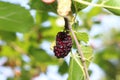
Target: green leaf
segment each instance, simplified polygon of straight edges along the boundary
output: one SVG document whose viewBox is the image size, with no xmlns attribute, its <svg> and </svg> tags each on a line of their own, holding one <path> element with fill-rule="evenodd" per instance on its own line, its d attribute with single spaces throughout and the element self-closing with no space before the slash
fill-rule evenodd
<svg viewBox="0 0 120 80">
<path fill-rule="evenodd" d="M 73 2 L 72 9 L 73 13 L 75 11 L 77 11 L 77 12 L 87 7 L 87 5 L 79 3 L 80 2 Z M 83 1 L 91 2 L 93 0 L 85 0 Z"/>
<path fill-rule="evenodd" d="M 0 29 L 0 38 L 1 36 L 2 40 L 9 41 L 14 41 L 16 38 L 16 34 L 14 32 L 2 31 Z"/>
<path fill-rule="evenodd" d="M 65 74 L 68 70 L 68 65 L 64 60 L 63 62 L 60 66 L 58 71 L 61 75 Z"/>
<path fill-rule="evenodd" d="M 84 80 L 83 70 L 82 69 L 79 64 L 77 64 L 81 62 L 80 61 L 78 58 L 71 57 L 70 61 L 69 74 L 68 80 Z M 77 61 L 75 60 L 76 58 L 77 60 Z M 76 62 L 78 61 L 78 63 Z"/>
<path fill-rule="evenodd" d="M 96 54 L 95 56 L 94 63 L 96 63 L 96 64 L 100 66 L 98 67 L 101 67 L 104 71 L 105 72 L 108 79 L 107 80 L 113 79 L 114 80 L 115 80 L 118 69 L 117 71 L 116 67 L 117 65 L 118 66 L 117 64 L 115 67 L 114 61 L 113 63 L 109 60 L 116 60 L 119 58 L 114 59 L 114 55 L 116 55 L 116 54 L 116 52 L 114 52 L 115 50 L 114 51 L 111 50 L 109 50 L 113 52 L 111 52 L 107 53 L 103 51 Z M 110 54 L 111 59 L 106 57 L 106 53 L 108 57 Z M 112 59 L 112 54 L 113 56 L 113 57 Z M 115 53 L 115 54 L 114 54 L 112 53 Z M 112 46 L 112 48 L 113 48 L 113 47 Z"/>
<path fill-rule="evenodd" d="M 87 58 L 87 59 L 92 56 L 93 51 L 92 47 L 88 46 L 85 46 L 81 45 L 81 49 L 84 54 L 85 58 Z"/>
<path fill-rule="evenodd" d="M 21 73 L 20 80 L 30 80 L 32 76 L 33 75 L 31 75 L 29 70 L 24 70 L 26 69 L 22 68 Z M 19 78 L 19 77 L 18 76 L 18 78 Z"/>
<path fill-rule="evenodd" d="M 49 17 L 48 13 L 44 12 L 37 11 L 36 14 L 36 24 L 40 25 L 42 22 L 47 21 Z M 44 13 L 44 17 L 43 15 Z"/>
<path fill-rule="evenodd" d="M 99 15 L 102 10 L 100 7 L 94 7 L 87 13 L 86 17 L 88 18 L 91 18 L 97 15 Z"/>
<path fill-rule="evenodd" d="M 113 59 L 118 59 L 119 57 L 120 50 L 115 47 L 117 46 L 110 46 L 106 48 L 100 52 L 98 52 L 95 56 L 97 57 L 95 58 L 97 62 L 97 58 L 100 56 L 104 59 L 108 60 Z M 114 53 L 114 54 L 113 55 L 113 53 Z"/>
<path fill-rule="evenodd" d="M 25 32 L 30 30 L 33 25 L 33 19 L 28 10 L 27 10 L 19 5 L 17 5 L 5 2 L 0 2 L 0 30 L 2 30 L 14 32 Z"/>
<path fill-rule="evenodd" d="M 107 0 L 104 5 L 106 5 L 116 7 L 120 8 L 120 0 Z M 106 8 L 108 10 L 117 15 L 120 15 L 120 9 L 116 9 Z M 100 0 L 103 1 L 105 0 Z"/>
<path fill-rule="evenodd" d="M 16 51 L 13 49 L 14 48 L 8 45 L 4 45 L 4 47 L 3 45 L 0 52 L 0 56 L 5 56 L 11 58 L 16 58 L 20 57 L 20 54 Z M 14 54 L 13 55 L 13 53 L 14 53 Z"/>
<path fill-rule="evenodd" d="M 88 42 L 89 38 L 88 34 L 84 32 L 76 32 L 77 39 L 81 41 L 84 41 L 86 44 Z"/>
<path fill-rule="evenodd" d="M 81 45 L 81 49 L 83 53 L 85 58 L 86 58 L 86 63 L 88 67 L 93 58 L 93 49 L 89 46 L 85 46 Z"/>
<path fill-rule="evenodd" d="M 82 63 L 81 63 L 79 54 L 78 53 L 76 54 L 71 54 L 72 56 L 70 62 L 69 75 L 68 80 L 84 80 L 84 73 Z M 88 67 L 92 59 L 93 55 L 92 56 L 93 51 L 91 47 L 87 46 L 81 46 L 82 51 L 86 60 L 86 63 L 87 67 Z"/>
<path fill-rule="evenodd" d="M 60 26 L 60 28 L 56 23 L 57 18 L 56 17 L 54 18 L 52 17 L 47 20 L 49 20 L 51 25 L 49 26 L 51 27 L 41 27 L 40 31 L 42 34 L 43 38 L 49 41 L 51 41 L 55 40 L 55 37 L 57 33 L 61 30 L 63 30 L 63 27 Z"/>
<path fill-rule="evenodd" d="M 42 49 L 31 47 L 30 47 L 29 51 L 30 55 L 34 57 L 37 61 L 44 62 L 51 60 L 51 57 Z"/>
<path fill-rule="evenodd" d="M 57 60 L 51 56 L 46 53 L 43 49 L 33 47 L 32 45 L 29 49 L 29 54 L 30 52 L 29 56 L 30 55 L 32 59 L 33 57 L 33 60 L 37 61 L 35 62 L 43 63 L 44 61 L 44 64 L 47 64 L 45 65 L 50 64 L 57 64 Z"/>
<path fill-rule="evenodd" d="M 6 80 L 14 80 L 14 78 L 9 78 Z"/>
</svg>

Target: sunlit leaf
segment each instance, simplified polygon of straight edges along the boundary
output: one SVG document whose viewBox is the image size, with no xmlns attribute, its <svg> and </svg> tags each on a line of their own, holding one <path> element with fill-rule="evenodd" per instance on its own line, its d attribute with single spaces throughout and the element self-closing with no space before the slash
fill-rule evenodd
<svg viewBox="0 0 120 80">
<path fill-rule="evenodd" d="M 88 42 L 89 38 L 87 33 L 83 32 L 76 32 L 77 39 L 81 41 L 84 41 L 86 44 Z"/>
<path fill-rule="evenodd" d="M 16 58 L 20 56 L 20 52 L 19 54 L 16 50 L 15 52 L 15 48 L 14 50 L 13 47 L 5 45 L 6 46 L 2 46 L 2 49 L 0 53 L 1 53 L 0 56 L 5 56 L 9 57 Z M 14 53 L 14 54 L 13 55 L 13 53 Z"/>
<path fill-rule="evenodd" d="M 76 11 L 77 12 L 87 7 L 87 5 L 79 3 L 79 2 L 74 1 L 72 7 L 73 12 Z M 85 0 L 83 1 L 91 2 L 93 0 Z"/>
<path fill-rule="evenodd" d="M 104 5 L 106 5 L 116 7 L 120 8 L 120 3 L 119 5 L 120 1 L 120 0 L 107 0 L 106 1 Z M 107 9 L 113 13 L 117 15 L 120 15 L 120 9 L 116 9 L 106 8 Z M 104 1 L 106 0 L 104 0 L 99 0 L 103 2 Z"/>
<path fill-rule="evenodd" d="M 89 18 L 91 18 L 99 14 L 102 10 L 100 7 L 95 7 L 93 8 L 88 12 L 86 16 Z"/>
<path fill-rule="evenodd" d="M 86 58 L 86 63 L 88 67 L 93 58 L 93 49 L 89 46 L 82 46 L 81 44 L 81 49 L 83 53 L 85 58 Z"/>
<path fill-rule="evenodd" d="M 93 55 L 93 51 L 92 47 L 88 46 L 85 46 L 81 45 L 81 49 L 87 59 Z"/>
<path fill-rule="evenodd" d="M 81 56 L 77 53 L 78 54 L 72 54 L 72 56 L 70 62 L 69 75 L 68 80 L 84 80 L 84 72 L 82 64 L 80 60 Z M 87 68 L 92 60 L 93 54 L 92 55 L 93 51 L 92 48 L 88 46 L 81 46 L 82 51 L 86 60 L 86 62 Z"/>
<path fill-rule="evenodd" d="M 77 64 L 80 63 L 80 61 L 77 57 L 75 61 L 75 58 L 71 57 L 70 61 L 69 74 L 68 80 L 84 80 L 83 70 L 82 69 L 79 64 Z M 76 60 L 77 60 L 77 61 L 76 62 Z M 77 62 L 78 60 L 78 63 Z"/>
</svg>

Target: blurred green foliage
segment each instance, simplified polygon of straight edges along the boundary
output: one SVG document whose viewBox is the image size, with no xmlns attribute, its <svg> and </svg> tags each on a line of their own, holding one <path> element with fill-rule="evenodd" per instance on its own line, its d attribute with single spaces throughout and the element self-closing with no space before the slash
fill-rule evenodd
<svg viewBox="0 0 120 80">
<path fill-rule="evenodd" d="M 43 72 L 46 73 L 47 67 L 50 65 L 56 65 L 59 67 L 58 72 L 62 75 L 68 72 L 69 76 L 68 80 L 84 80 L 84 77 L 82 69 L 80 66 L 81 64 L 80 57 L 77 53 L 77 50 L 75 54 L 70 55 L 70 61 L 69 65 L 64 59 L 58 59 L 54 56 L 54 52 L 50 55 L 49 56 L 49 52 L 45 51 L 41 46 L 44 41 L 49 41 L 52 45 L 55 41 L 55 37 L 58 31 L 63 31 L 64 27 L 63 27 L 62 23 L 58 22 L 60 20 L 62 21 L 61 17 L 57 15 L 57 1 L 51 4 L 46 4 L 44 3 L 40 0 L 30 0 L 29 4 L 30 8 L 29 10 L 24 8 L 19 5 L 9 3 L 0 1 L 0 41 L 2 41 L 2 44 L 0 44 L 0 57 L 6 56 L 8 59 L 6 63 L 2 66 L 8 66 L 12 68 L 13 69 L 19 66 L 21 70 L 20 73 L 16 72 L 14 72 L 15 74 L 14 78 L 10 78 L 7 80 L 30 80 L 34 77 L 39 76 L 39 74 Z M 102 44 L 102 50 L 100 49 L 98 50 L 94 49 L 95 53 L 93 62 L 92 60 L 93 56 L 93 51 L 91 47 L 88 44 L 90 38 L 89 34 L 94 24 L 102 25 L 100 20 L 96 21 L 92 20 L 97 16 L 101 15 L 112 15 L 101 8 L 99 7 L 94 7 L 92 8 L 87 12 L 81 10 L 88 6 L 83 4 L 76 2 L 72 0 L 72 12 L 77 14 L 77 18 L 76 21 L 73 26 L 73 30 L 74 30 L 79 41 L 82 47 L 81 48 L 84 54 L 87 61 L 87 65 L 88 67 L 91 61 L 98 65 L 105 73 L 106 74 L 105 79 L 106 80 L 120 80 L 120 32 L 114 31 L 111 30 L 111 34 L 107 34 L 107 36 L 111 36 L 110 41 L 107 41 L 106 37 L 101 37 L 100 34 L 93 36 L 93 39 L 101 39 L 104 44 L 103 46 Z M 119 0 L 109 0 L 109 1 L 104 4 L 106 4 L 111 6 L 115 6 L 119 7 Z M 113 13 L 118 15 L 120 14 L 120 10 L 105 8 Z M 30 10 L 32 10 L 33 8 L 36 12 L 34 17 L 33 18 L 30 14 Z M 30 59 L 30 61 L 26 62 L 23 58 L 24 55 L 27 55 Z M 31 66 L 28 70 L 24 68 L 27 65 Z M 76 46 L 74 43 L 72 48 L 76 50 Z M 50 25 L 46 26 L 46 22 L 50 22 Z M 81 20 L 83 24 L 79 24 L 79 20 Z M 23 37 L 18 36 L 17 33 L 21 34 L 22 36 Z M 93 0 L 84 0 L 90 2 Z M 103 3 L 103 0 L 101 0 L 99 3 Z M 54 14 L 55 15 L 50 15 L 50 13 Z M 102 35 L 106 34 L 107 33 L 103 33 Z M 61 25 L 57 24 L 60 23 Z"/>
</svg>

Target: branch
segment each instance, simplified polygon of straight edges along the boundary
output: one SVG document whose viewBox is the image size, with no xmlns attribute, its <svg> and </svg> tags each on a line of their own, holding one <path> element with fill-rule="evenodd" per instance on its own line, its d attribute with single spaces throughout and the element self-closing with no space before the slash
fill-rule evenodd
<svg viewBox="0 0 120 80">
<path fill-rule="evenodd" d="M 85 74 L 85 76 L 86 80 L 89 80 L 89 76 L 87 67 L 85 62 L 85 58 L 81 49 L 81 47 L 74 32 L 72 29 L 71 25 L 69 23 L 68 27 L 70 31 L 71 32 L 76 44 L 78 51 L 79 55 L 80 53 L 81 58 L 80 58 L 82 63 Z"/>
<path fill-rule="evenodd" d="M 81 0 L 74 0 L 74 1 L 87 5 L 91 6 L 102 7 L 114 9 L 120 9 L 120 7 L 116 7 L 107 5 L 101 4 L 96 4 L 85 1 Z"/>
</svg>

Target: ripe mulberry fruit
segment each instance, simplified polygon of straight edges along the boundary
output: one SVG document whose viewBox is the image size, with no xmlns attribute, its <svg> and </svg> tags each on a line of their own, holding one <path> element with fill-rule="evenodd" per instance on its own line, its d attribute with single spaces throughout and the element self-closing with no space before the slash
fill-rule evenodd
<svg viewBox="0 0 120 80">
<path fill-rule="evenodd" d="M 54 46 L 54 52 L 56 57 L 59 58 L 63 58 L 68 55 L 68 54 L 71 50 L 72 46 L 72 39 L 70 35 L 66 32 L 58 32 L 57 36 L 56 37 L 56 46 Z"/>
</svg>

